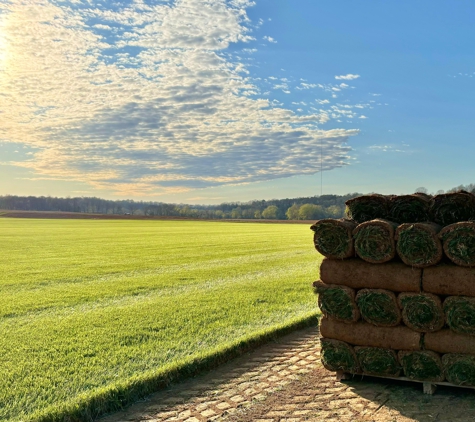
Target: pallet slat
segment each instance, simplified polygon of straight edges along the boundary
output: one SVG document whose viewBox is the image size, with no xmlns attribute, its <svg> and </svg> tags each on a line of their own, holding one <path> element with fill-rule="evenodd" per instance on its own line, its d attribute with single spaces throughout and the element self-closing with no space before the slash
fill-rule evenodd
<svg viewBox="0 0 475 422">
<path fill-rule="evenodd" d="M 385 379 L 423 383 L 423 390 L 424 394 L 434 394 L 438 385 L 454 387 L 470 389 L 475 389 L 475 386 L 471 386 L 457 385 L 447 382 L 432 382 L 415 380 L 405 377 L 390 377 L 382 376 L 368 375 L 361 373 L 350 373 L 342 371 L 336 371 L 336 377 L 337 381 L 349 380 L 354 378 L 354 376 L 364 376 Z"/>
</svg>

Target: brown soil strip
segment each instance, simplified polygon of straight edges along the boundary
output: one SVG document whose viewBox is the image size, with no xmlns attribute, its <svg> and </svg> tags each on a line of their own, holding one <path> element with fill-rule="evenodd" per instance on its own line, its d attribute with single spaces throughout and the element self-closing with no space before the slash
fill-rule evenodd
<svg viewBox="0 0 475 422">
<path fill-rule="evenodd" d="M 430 350 L 442 353 L 450 353 L 475 354 L 475 337 L 456 333 L 449 329 L 444 329 L 433 333 L 426 333 L 424 336 L 424 347 L 426 350 Z"/>
<path fill-rule="evenodd" d="M 378 347 L 397 350 L 419 350 L 420 346 L 421 334 L 413 331 L 408 328 L 403 326 L 389 327 L 377 327 L 364 322 L 358 322 L 353 324 L 349 324 L 336 321 L 330 318 L 322 318 L 320 325 L 320 329 L 321 335 L 325 338 L 340 340 L 353 345 L 362 346 Z"/>
<path fill-rule="evenodd" d="M 422 281 L 422 291 L 441 295 L 466 296 L 475 297 L 475 271 L 470 268 L 457 266 L 450 263 L 444 263 L 433 267 L 425 268 L 424 271 Z"/>
<path fill-rule="evenodd" d="M 330 284 L 344 285 L 355 289 L 364 288 L 378 288 L 390 290 L 396 292 L 419 292 L 422 270 L 417 268 L 412 268 L 400 262 L 390 262 L 378 265 L 371 264 L 359 259 L 351 259 L 339 261 L 324 259 L 320 267 L 320 279 L 324 282 Z"/>
</svg>

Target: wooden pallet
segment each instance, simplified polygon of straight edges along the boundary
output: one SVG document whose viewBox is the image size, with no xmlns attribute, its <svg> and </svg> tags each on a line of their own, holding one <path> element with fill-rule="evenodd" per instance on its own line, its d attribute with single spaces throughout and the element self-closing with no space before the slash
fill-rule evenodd
<svg viewBox="0 0 475 422">
<path fill-rule="evenodd" d="M 384 379 L 388 379 L 400 381 L 407 381 L 421 383 L 423 384 L 423 392 L 430 395 L 434 394 L 438 385 L 463 388 L 474 389 L 474 386 L 469 386 L 457 385 L 447 382 L 435 382 L 421 381 L 410 379 L 406 377 L 390 377 L 384 376 L 366 375 L 366 376 Z M 366 374 L 359 373 L 355 373 L 355 374 L 342 371 L 336 371 L 336 377 L 337 381 L 347 380 L 351 379 L 355 376 L 364 376 Z"/>
</svg>

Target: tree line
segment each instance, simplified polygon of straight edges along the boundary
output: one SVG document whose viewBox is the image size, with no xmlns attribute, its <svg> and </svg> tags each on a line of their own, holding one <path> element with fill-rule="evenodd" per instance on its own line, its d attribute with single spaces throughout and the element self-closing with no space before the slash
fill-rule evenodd
<svg viewBox="0 0 475 422">
<path fill-rule="evenodd" d="M 359 193 L 350 193 L 346 195 L 326 195 L 307 197 L 266 200 L 257 200 L 246 202 L 230 202 L 217 205 L 196 205 L 126 200 L 110 200 L 94 197 L 72 197 L 67 198 L 6 195 L 0 197 L 0 209 L 8 210 L 66 212 L 112 214 L 123 214 L 168 217 L 180 217 L 210 219 L 270 219 L 309 220 L 325 218 L 339 218 L 344 215 L 345 201 L 359 195 Z"/>
<path fill-rule="evenodd" d="M 215 205 L 199 205 L 177 204 L 128 200 L 108 200 L 95 197 L 78 197 L 68 198 L 5 195 L 0 197 L 0 209 L 7 210 L 72 212 L 83 213 L 116 214 L 123 214 L 168 217 L 179 217 L 205 219 L 266 219 L 315 220 L 325 218 L 340 218 L 344 216 L 345 202 L 350 199 L 362 194 L 360 193 L 349 193 L 345 195 L 327 195 L 293 198 L 265 200 L 257 200 L 246 202 L 232 202 Z M 446 193 L 464 190 L 475 194 L 475 184 L 455 186 Z M 429 193 L 425 187 L 420 187 L 415 190 L 419 192 Z M 442 194 L 443 189 L 431 194 Z"/>
</svg>

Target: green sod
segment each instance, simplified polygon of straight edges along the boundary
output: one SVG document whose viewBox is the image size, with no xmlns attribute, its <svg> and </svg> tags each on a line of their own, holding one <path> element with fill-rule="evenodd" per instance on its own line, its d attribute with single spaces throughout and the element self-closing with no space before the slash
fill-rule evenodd
<svg viewBox="0 0 475 422">
<path fill-rule="evenodd" d="M 440 359 L 436 353 L 427 351 L 416 352 L 400 352 L 400 360 L 406 376 L 411 379 L 423 381 L 439 381 L 443 380 L 443 374 L 442 365 Z"/>
<path fill-rule="evenodd" d="M 358 372 L 358 367 L 356 357 L 352 347 L 346 343 L 341 341 L 322 338 L 321 341 L 321 360 L 325 368 L 331 371 L 337 371 L 341 370 L 347 372 L 353 373 Z"/>
<path fill-rule="evenodd" d="M 369 374 L 375 375 L 398 376 L 400 372 L 401 368 L 398 362 L 396 353 L 392 350 L 388 349 L 372 347 L 356 347 L 355 350 L 358 362 L 363 372 Z"/>
<path fill-rule="evenodd" d="M 451 296 L 446 299 L 443 306 L 444 311 L 447 324 L 451 330 L 457 333 L 475 335 L 475 298 Z"/>
<path fill-rule="evenodd" d="M 400 296 L 400 300 L 402 307 L 402 315 L 404 320 L 410 328 L 418 331 L 425 332 L 434 331 L 443 327 L 444 321 L 444 316 L 439 299 L 435 300 L 432 296 L 424 294 L 403 294 Z"/>
<path fill-rule="evenodd" d="M 368 221 L 379 218 L 386 219 L 388 218 L 389 208 L 389 199 L 385 196 L 377 194 L 370 195 L 365 195 L 351 199 L 346 202 L 346 206 L 345 213 L 348 218 L 359 224 Z"/>
<path fill-rule="evenodd" d="M 375 263 L 385 262 L 393 258 L 395 254 L 395 243 L 391 232 L 385 227 L 375 224 L 360 228 L 355 235 L 355 248 L 358 255 L 364 260 Z"/>
<path fill-rule="evenodd" d="M 316 317 L 316 307 L 309 281 L 316 275 L 318 263 L 306 225 L 296 225 L 158 221 L 28 220 L 1 219 L 0 236 L 3 247 L 0 262 L 0 421 L 36 420 L 49 421 L 91 419 L 104 412 L 111 411 L 156 389 L 175 377 L 189 374 L 239 352 L 253 340 L 272 332 Z"/>
<path fill-rule="evenodd" d="M 356 307 L 353 296 L 352 298 L 346 288 L 335 286 L 333 287 L 326 287 L 317 289 L 319 296 L 319 301 L 320 309 L 324 315 L 335 317 L 340 320 L 355 321 L 355 315 Z"/>
<path fill-rule="evenodd" d="M 460 226 L 454 225 L 452 230 L 444 231 L 442 235 L 442 239 L 444 243 L 444 247 L 449 258 L 457 264 L 467 266 L 475 266 L 475 223 L 470 225 L 466 225 Z"/>
<path fill-rule="evenodd" d="M 428 265 L 437 263 L 439 259 L 438 239 L 435 236 L 437 233 L 436 229 L 433 229 L 431 225 L 426 225 L 427 230 L 421 226 L 409 224 L 405 226 L 400 226 L 398 233 L 397 252 L 405 262 L 414 265 Z M 435 230 L 433 233 L 428 230 Z M 423 223 L 418 223 L 422 225 Z"/>
<path fill-rule="evenodd" d="M 429 213 L 429 207 L 430 201 L 422 196 L 414 195 L 400 195 L 402 196 L 397 196 L 391 199 L 390 204 L 389 220 L 393 221 L 400 224 L 405 223 L 425 222 L 430 220 Z"/>
<path fill-rule="evenodd" d="M 462 354 L 447 354 L 442 357 L 442 362 L 447 380 L 451 383 L 459 385 L 475 386 L 475 356 Z"/>
<path fill-rule="evenodd" d="M 432 198 L 430 210 L 433 221 L 443 226 L 453 224 L 459 222 L 473 220 L 475 217 L 475 196 L 467 192 L 462 191 L 458 192 L 438 195 Z"/>
<path fill-rule="evenodd" d="M 348 229 L 340 225 L 329 222 L 319 222 L 311 227 L 314 232 L 314 242 L 317 249 L 326 256 L 329 256 L 333 258 L 347 258 L 349 255 L 349 251 L 353 250 L 353 240 L 351 234 L 348 233 Z"/>
<path fill-rule="evenodd" d="M 394 293 L 388 291 L 364 289 L 359 291 L 356 297 L 356 302 L 363 319 L 372 324 L 379 326 L 394 326 L 398 324 L 401 318 Z"/>
</svg>

